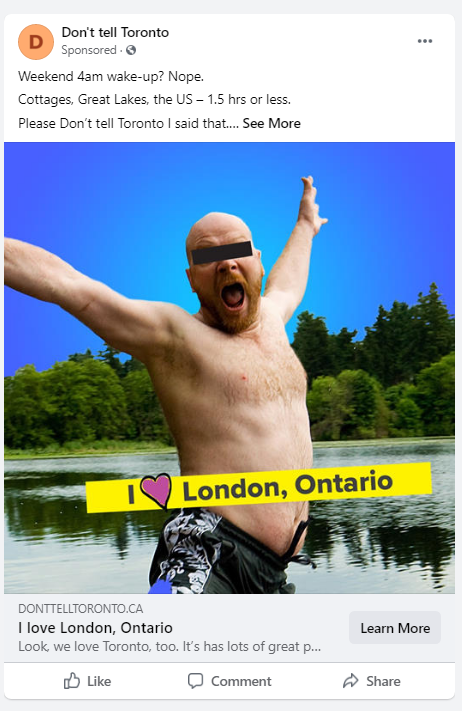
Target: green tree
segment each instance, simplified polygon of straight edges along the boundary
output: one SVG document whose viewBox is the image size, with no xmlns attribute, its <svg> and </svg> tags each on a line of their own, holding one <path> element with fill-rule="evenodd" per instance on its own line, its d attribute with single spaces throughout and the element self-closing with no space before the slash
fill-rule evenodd
<svg viewBox="0 0 462 711">
<path fill-rule="evenodd" d="M 378 379 L 385 388 L 402 382 L 409 383 L 413 382 L 418 372 L 454 349 L 454 320 L 450 315 L 433 282 L 427 295 L 419 294 L 417 305 L 410 307 L 405 303 L 395 301 L 390 311 L 386 311 L 383 306 L 379 307 L 377 319 L 372 327 L 366 327 L 366 335 L 361 345 L 359 362 L 362 368 Z"/>
<path fill-rule="evenodd" d="M 123 365 L 123 373 L 124 377 L 130 373 L 137 371 L 145 370 L 144 364 L 140 361 L 133 357 L 127 359 Z"/>
<path fill-rule="evenodd" d="M 388 425 L 389 413 L 380 384 L 363 370 L 345 370 L 336 378 L 329 376 L 317 378 L 314 382 L 312 388 L 307 397 L 307 405 L 309 409 L 313 439 L 319 440 L 362 439 L 366 438 L 383 437 L 388 434 Z"/>
<path fill-rule="evenodd" d="M 416 386 L 405 383 L 388 388 L 385 394 L 385 398 L 390 410 L 390 432 L 391 436 L 402 437 L 414 437 L 421 436 L 423 432 L 422 412 L 416 401 L 417 393 Z"/>
<path fill-rule="evenodd" d="M 51 427 L 58 442 L 62 443 L 74 440 L 90 441 L 94 439 L 109 438 L 119 438 L 125 436 L 127 424 L 126 409 L 124 392 L 114 371 L 106 364 L 93 359 L 87 359 L 80 363 L 72 361 L 58 362 L 49 370 L 44 373 L 47 392 L 53 407 L 53 412 L 50 418 Z"/>
<path fill-rule="evenodd" d="M 375 437 L 378 438 L 388 437 L 389 431 L 390 412 L 384 395 L 384 391 L 382 385 L 374 378 L 372 378 L 372 382 L 374 390 L 375 400 L 375 412 L 374 421 Z"/>
<path fill-rule="evenodd" d="M 314 317 L 314 315 L 306 311 L 298 315 L 298 323 L 294 338 L 292 345 L 307 373 L 309 386 L 318 376 L 331 374 L 332 370 L 331 352 L 329 346 L 329 335 L 323 317 Z"/>
<path fill-rule="evenodd" d="M 173 440 L 167 425 L 157 396 L 153 390 L 151 380 L 147 371 L 143 365 L 143 369 L 133 371 L 128 373 L 122 381 L 122 385 L 125 393 L 128 414 L 130 423 L 129 428 L 129 438 L 134 439 L 159 440 L 165 443 L 173 444 Z"/>
<path fill-rule="evenodd" d="M 403 437 L 410 436 L 421 436 L 423 433 L 421 414 L 421 410 L 412 398 L 408 397 L 404 397 L 399 400 L 395 413 L 396 413 L 396 418 L 394 430 L 392 433 L 399 433 L 399 436 Z"/>
<path fill-rule="evenodd" d="M 357 330 L 349 331 L 344 326 L 338 334 L 329 334 L 328 339 L 330 358 L 329 360 L 332 368 L 332 374 L 337 375 L 343 370 L 350 370 L 355 369 L 357 360 L 357 344 L 352 340 L 357 334 Z"/>
<path fill-rule="evenodd" d="M 68 356 L 68 360 L 71 361 L 79 363 L 89 359 L 93 359 L 93 357 L 92 353 L 90 349 L 86 349 L 85 353 L 75 353 Z"/>
<path fill-rule="evenodd" d="M 124 365 L 117 356 L 120 354 L 120 351 L 105 343 L 105 349 L 98 351 L 98 359 L 104 363 L 110 366 L 115 372 L 119 378 L 123 377 L 124 373 Z"/>
<path fill-rule="evenodd" d="M 314 441 L 331 440 L 339 440 L 342 426 L 347 413 L 343 396 L 343 392 L 336 378 L 329 376 L 322 376 L 315 379 L 307 396 L 307 403 L 311 424 L 311 430 L 312 436 Z"/>
<path fill-rule="evenodd" d="M 378 380 L 385 388 L 403 381 L 409 381 L 416 371 L 415 358 L 414 354 L 415 350 L 412 340 L 413 312 L 406 303 L 395 301 L 390 311 L 386 311 L 383 306 L 379 306 L 378 315 L 373 327 L 366 327 L 366 334 L 361 347 L 360 363 L 362 368 Z"/>
<path fill-rule="evenodd" d="M 378 389 L 373 378 L 363 370 L 345 370 L 337 378 L 345 411 L 345 416 L 341 430 L 341 439 L 355 439 L 374 438 L 376 434 L 376 424 L 378 404 Z"/>
<path fill-rule="evenodd" d="M 455 431 L 455 354 L 451 353 L 425 369 L 417 376 L 416 391 L 416 401 L 422 412 L 422 419 L 424 426 L 424 434 L 428 436 L 435 435 L 453 435 Z"/>
<path fill-rule="evenodd" d="M 60 444 L 68 441 L 80 439 L 89 441 L 95 437 L 91 425 L 91 413 L 90 404 L 91 388 L 82 371 L 82 364 L 74 361 L 56 362 L 51 369 L 43 373 L 48 396 L 53 405 L 53 410 L 49 421 L 55 437 Z"/>
<path fill-rule="evenodd" d="M 417 304 L 413 307 L 414 323 L 412 338 L 417 358 L 416 372 L 438 361 L 441 357 L 454 351 L 455 345 L 455 320 L 449 313 L 438 291 L 436 284 L 432 282 L 428 295 L 419 294 Z"/>
<path fill-rule="evenodd" d="M 90 403 L 91 413 L 91 425 L 96 439 L 112 438 L 117 439 L 124 438 L 127 432 L 128 422 L 125 392 L 114 370 L 106 364 L 93 359 L 82 362 L 82 370 L 85 378 L 91 386 Z"/>
<path fill-rule="evenodd" d="M 46 446 L 53 441 L 53 434 L 49 424 L 49 417 L 53 409 L 45 387 L 43 374 L 36 371 L 34 365 L 27 365 L 17 371 L 14 377 L 7 377 L 5 381 L 4 404 L 4 419 L 5 445 L 14 448 L 30 448 Z"/>
</svg>

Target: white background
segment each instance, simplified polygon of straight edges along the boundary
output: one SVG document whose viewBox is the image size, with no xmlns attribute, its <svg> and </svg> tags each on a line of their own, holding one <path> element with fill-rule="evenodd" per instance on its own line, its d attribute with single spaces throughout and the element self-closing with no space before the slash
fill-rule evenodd
<svg viewBox="0 0 462 711">
<path fill-rule="evenodd" d="M 278 0 L 255 1 L 249 0 L 237 0 L 219 3 L 208 0 L 199 0 L 193 4 L 195 13 L 252 12 L 277 13 L 282 10 L 286 13 L 373 13 L 407 12 L 412 13 L 449 13 L 460 18 L 461 4 L 458 0 L 391 0 L 387 2 L 381 0 L 323 0 L 322 4 L 313 0 L 285 0 L 283 8 Z M 404 130 L 395 140 L 453 140 L 453 111 L 445 112 L 446 119 L 439 114 L 445 131 L 439 132 L 437 127 L 428 125 L 423 107 L 429 105 L 433 113 L 434 95 L 425 90 L 424 95 L 418 96 L 419 111 L 414 112 L 411 121 L 407 122 L 407 116 L 402 115 L 393 124 L 395 132 L 401 126 Z M 307 701 L 294 701 L 290 702 L 270 701 L 237 702 L 191 701 L 187 704 L 188 711 L 223 708 L 230 709 L 236 708 L 255 711 L 262 709 L 307 709 Z M 84 708 L 88 711 L 107 709 L 147 708 L 183 710 L 185 706 L 184 702 L 166 701 L 157 703 L 148 700 L 131 703 L 120 701 L 102 701 L 72 702 L 72 709 Z M 189 0 L 178 0 L 173 7 L 171 2 L 132 0 L 128 9 L 133 12 L 191 12 L 192 6 Z M 128 4 L 122 0 L 114 0 L 110 3 L 100 0 L 82 0 L 78 3 L 66 3 L 66 9 L 77 12 L 125 12 Z M 377 708 L 384 709 L 422 711 L 445 708 L 456 703 L 454 698 L 450 701 L 413 701 L 377 702 Z M 330 711 L 338 708 L 347 711 L 375 708 L 376 704 L 369 701 L 345 701 L 340 702 L 332 701 L 309 701 L 309 709 Z M 4 706 L 22 711 L 32 709 L 38 711 L 63 708 L 62 701 L 11 702 L 4 698 Z M 38 8 L 37 0 L 6 0 L 3 4 L 4 16 L 8 13 L 35 13 Z M 49 13 L 62 12 L 63 4 L 54 0 L 43 0 L 40 4 L 41 11 Z M 391 140 L 387 135 L 388 128 L 379 116 L 376 122 L 374 140 Z M 326 137 L 317 134 L 312 125 L 308 138 L 298 136 L 290 140 L 339 140 L 338 135 L 332 133 Z M 243 600 L 222 601 L 227 615 L 240 608 Z M 266 610 L 271 615 L 273 601 L 264 597 L 260 602 L 262 613 Z M 337 130 L 344 130 L 346 120 L 350 126 L 349 116 L 344 113 L 338 117 Z M 36 14 L 22 16 L 22 26 L 38 21 Z M 333 596 L 325 596 L 325 618 L 329 613 L 329 601 L 333 601 Z M 429 132 L 421 138 L 421 120 L 426 123 Z M 360 132 L 356 123 L 357 140 L 368 140 L 365 134 Z M 6 49 L 7 67 L 11 68 L 11 57 Z M 307 616 L 310 611 L 310 605 L 307 597 Z M 376 607 L 373 601 L 377 596 L 371 596 L 372 607 Z M 449 69 L 450 82 L 453 86 L 452 73 Z M 410 138 L 405 128 L 412 129 Z M 352 135 L 342 140 L 355 140 Z M 419 22 L 421 18 L 414 16 L 414 21 Z M 75 136 L 64 140 L 77 140 Z M 414 654 L 408 653 L 412 662 Z M 357 605 L 352 605 L 352 609 L 358 609 Z M 445 84 L 446 73 L 442 77 Z M 278 136 L 276 140 L 286 140 Z M 38 140 L 34 137 L 26 140 Z M 352 596 L 348 597 L 353 604 Z M 251 140 L 259 140 L 254 136 Z"/>
<path fill-rule="evenodd" d="M 55 38 L 53 53 L 39 62 L 23 57 L 17 45 L 17 36 L 26 25 L 23 16 L 8 16 L 5 25 L 5 50 L 12 59 L 5 67 L 5 94 L 7 106 L 5 137 L 9 141 L 454 141 L 454 19 L 448 15 L 273 15 L 223 16 L 203 15 L 121 16 L 36 15 L 33 22 L 49 27 Z M 123 130 L 116 127 L 118 118 L 176 120 L 209 117 L 216 120 L 225 119 L 233 129 L 206 128 L 186 129 Z M 114 130 L 102 129 L 31 129 L 19 128 L 19 117 L 46 120 L 65 118 L 116 118 Z M 153 84 L 142 82 L 86 82 L 75 79 L 80 72 L 101 73 L 125 71 L 150 74 L 164 72 L 162 80 Z M 79 105 L 78 96 L 84 93 L 92 96 L 119 95 L 146 96 L 149 106 Z M 18 98 L 22 93 L 72 97 L 75 105 L 54 107 L 19 104 Z M 62 26 L 78 30 L 88 28 L 118 26 L 118 38 L 63 38 Z M 74 82 L 27 82 L 19 80 L 18 71 L 74 72 Z M 138 29 L 167 28 L 170 37 L 122 39 L 122 26 Z M 117 47 L 117 54 L 63 56 L 61 47 Z M 168 81 L 168 70 L 202 74 L 203 82 L 190 84 Z M 269 129 L 269 117 L 301 121 L 301 129 Z M 159 92 L 174 98 L 174 106 L 153 106 L 152 95 Z M 292 103 L 287 106 L 267 106 L 266 95 L 287 96 Z M 189 105 L 177 105 L 176 96 L 188 93 L 204 101 Z M 246 106 L 227 105 L 228 95 L 248 97 Z M 243 128 L 244 117 L 266 123 L 264 128 Z M 225 105 L 209 105 L 207 96 L 223 93 Z M 125 50 L 130 43 L 136 45 L 136 54 L 130 57 Z M 252 96 L 263 96 L 261 105 L 250 105 Z M 432 43 L 418 43 L 419 38 L 432 38 Z"/>
<path fill-rule="evenodd" d="M 109 595 L 12 595 L 5 596 L 6 626 L 5 662 L 61 662 L 69 660 L 77 662 L 212 662 L 304 662 L 313 663 L 340 662 L 346 659 L 356 662 L 454 662 L 454 595 L 309 595 L 281 596 Z M 349 617 L 351 611 L 368 611 L 436 611 L 441 613 L 441 641 L 437 644 L 350 644 Z M 53 643 L 74 643 L 74 639 L 88 644 L 106 639 L 116 643 L 147 642 L 153 647 L 156 641 L 176 644 L 181 650 L 177 653 L 98 653 L 53 653 Z M 120 603 L 127 605 L 133 602 L 142 605 L 143 614 L 88 614 L 18 613 L 18 604 L 47 603 Z M 202 652 L 191 654 L 182 651 L 182 640 L 215 643 L 230 641 L 249 643 L 249 653 L 227 652 L 220 655 Z M 61 621 L 65 627 L 72 624 L 110 624 L 117 634 L 108 637 L 107 633 L 76 635 L 58 633 Z M 119 631 L 121 622 L 171 625 L 174 629 L 168 634 L 125 634 Z M 269 655 L 268 646 L 270 642 L 291 643 L 310 644 L 320 652 L 285 652 Z M 50 654 L 18 652 L 18 642 L 37 642 L 45 638 L 50 644 Z M 56 633 L 49 635 L 25 633 L 27 621 L 39 625 L 56 624 Z M 263 653 L 251 652 L 252 643 L 266 642 Z M 22 634 L 19 634 L 18 622 L 22 622 Z"/>
<path fill-rule="evenodd" d="M 6 599 L 6 624 L 5 683 L 9 698 L 32 698 L 35 694 L 44 698 L 268 698 L 346 698 L 341 682 L 353 672 L 361 681 L 347 690 L 348 698 L 450 698 L 454 684 L 454 597 L 450 595 L 302 595 L 291 597 L 289 605 L 285 596 L 180 596 L 84 595 L 9 595 Z M 380 611 L 421 611 L 423 620 L 427 611 L 439 611 L 441 615 L 441 641 L 436 644 L 351 644 L 349 612 Z M 19 613 L 19 605 L 51 603 L 70 605 L 84 601 L 87 605 L 108 602 L 127 605 L 138 602 L 144 613 L 97 614 L 49 613 Z M 113 643 L 148 643 L 152 652 L 74 652 L 74 641 L 87 644 L 98 643 L 103 650 L 103 639 Z M 216 688 L 209 683 L 215 673 L 227 677 L 273 677 L 274 687 Z M 138 623 L 172 625 L 173 631 L 167 634 L 133 634 L 120 632 L 121 623 Z M 114 633 L 61 634 L 61 622 L 66 630 L 73 624 L 110 625 Z M 366 687 L 367 675 L 401 679 L 400 687 Z M 63 680 L 72 670 L 83 679 L 81 686 L 70 694 L 63 690 Z M 191 690 L 186 683 L 189 672 L 202 672 L 207 680 L 203 687 Z M 112 679 L 111 687 L 89 688 L 86 683 L 87 676 L 99 675 Z M 46 642 L 51 652 L 19 652 L 19 640 L 22 644 Z M 56 632 L 51 634 L 25 632 L 28 621 L 37 625 L 55 624 Z M 299 651 L 281 651 L 269 655 L 269 644 L 277 642 L 289 645 L 299 641 Z M 204 652 L 204 640 L 211 644 L 224 644 L 223 653 Z M 198 642 L 201 651 L 185 652 L 183 641 Z M 155 651 L 155 642 L 176 646 L 178 651 Z M 71 652 L 54 652 L 53 643 L 71 644 Z M 235 647 L 247 643 L 248 651 L 228 651 L 228 640 Z M 318 651 L 302 652 L 306 643 Z M 30 680 L 26 689 L 23 683 L 24 674 Z"/>
</svg>

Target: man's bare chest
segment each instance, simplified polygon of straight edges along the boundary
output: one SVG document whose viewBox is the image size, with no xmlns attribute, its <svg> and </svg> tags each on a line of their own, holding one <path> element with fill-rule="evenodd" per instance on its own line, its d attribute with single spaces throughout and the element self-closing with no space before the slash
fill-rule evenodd
<svg viewBox="0 0 462 711">
<path fill-rule="evenodd" d="M 236 405 L 241 403 L 258 404 L 279 399 L 289 402 L 296 398 L 305 398 L 306 390 L 306 374 L 300 362 L 293 351 L 284 333 L 263 333 L 257 338 L 249 338 L 241 336 L 231 336 L 210 341 L 204 349 L 203 356 L 198 358 L 198 381 L 204 390 L 210 389 L 211 395 L 221 397 L 230 405 Z"/>
</svg>

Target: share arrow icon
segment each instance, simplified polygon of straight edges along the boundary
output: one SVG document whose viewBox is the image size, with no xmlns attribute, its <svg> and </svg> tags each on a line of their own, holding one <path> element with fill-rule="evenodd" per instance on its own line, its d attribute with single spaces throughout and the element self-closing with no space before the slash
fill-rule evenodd
<svg viewBox="0 0 462 711">
<path fill-rule="evenodd" d="M 352 674 L 344 680 L 343 687 L 344 688 L 349 685 L 351 685 L 351 687 L 354 687 L 355 685 L 359 680 L 354 674 Z"/>
</svg>

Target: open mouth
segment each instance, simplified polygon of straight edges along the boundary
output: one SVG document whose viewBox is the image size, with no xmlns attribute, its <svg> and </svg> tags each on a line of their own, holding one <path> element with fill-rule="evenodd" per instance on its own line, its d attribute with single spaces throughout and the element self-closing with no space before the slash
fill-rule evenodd
<svg viewBox="0 0 462 711">
<path fill-rule="evenodd" d="M 243 286 L 239 283 L 233 283 L 222 288 L 221 295 L 222 300 L 227 308 L 231 310 L 237 310 L 242 307 L 244 302 L 245 294 Z"/>
</svg>

